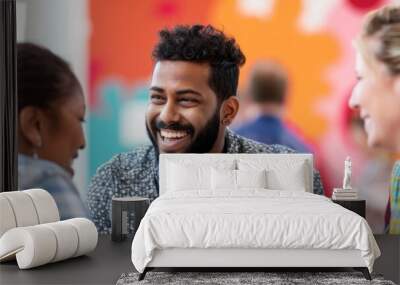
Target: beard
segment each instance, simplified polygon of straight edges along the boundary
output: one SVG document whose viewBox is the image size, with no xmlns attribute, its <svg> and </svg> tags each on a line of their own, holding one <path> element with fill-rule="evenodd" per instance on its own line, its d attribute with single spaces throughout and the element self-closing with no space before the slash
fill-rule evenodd
<svg viewBox="0 0 400 285">
<path fill-rule="evenodd" d="M 210 152 L 215 143 L 218 136 L 220 124 L 219 107 L 216 111 L 213 115 L 207 122 L 204 128 L 198 132 L 198 134 L 189 146 L 182 152 L 187 153 L 206 153 Z M 160 120 L 155 120 L 151 121 L 150 128 L 146 121 L 146 128 L 147 134 L 150 139 L 152 144 L 158 156 L 159 152 L 159 148 L 157 142 L 156 134 L 162 129 L 168 129 L 176 131 L 186 131 L 192 137 L 195 133 L 195 128 L 190 124 L 183 124 L 177 123 L 167 124 Z"/>
</svg>

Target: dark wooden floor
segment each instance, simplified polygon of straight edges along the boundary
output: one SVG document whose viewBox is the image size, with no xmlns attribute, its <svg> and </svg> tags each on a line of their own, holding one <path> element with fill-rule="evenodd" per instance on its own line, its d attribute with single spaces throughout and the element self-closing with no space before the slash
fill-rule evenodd
<svg viewBox="0 0 400 285">
<path fill-rule="evenodd" d="M 19 270 L 16 261 L 0 264 L 0 284 L 75 284 L 115 284 L 122 273 L 133 272 L 134 268 L 131 261 L 131 239 L 120 243 L 111 242 L 110 236 L 99 236 L 99 243 L 95 251 L 86 256 L 79 257 L 56 263 L 46 265 L 28 270 Z M 375 261 L 374 273 L 383 274 L 385 279 L 391 280 L 397 284 L 400 284 L 400 235 L 396 236 L 384 235 L 376 235 L 375 237 L 383 255 Z M 350 271 L 354 269 L 350 268 L 285 268 L 281 269 L 271 268 L 267 270 L 276 271 L 278 270 L 295 272 L 297 270 L 314 271 Z M 253 269 L 256 271 L 260 269 Z"/>
</svg>

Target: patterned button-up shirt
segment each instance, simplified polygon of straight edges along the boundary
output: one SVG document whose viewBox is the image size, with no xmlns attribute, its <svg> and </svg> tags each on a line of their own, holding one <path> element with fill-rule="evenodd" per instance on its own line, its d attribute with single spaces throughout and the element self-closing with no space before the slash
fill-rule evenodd
<svg viewBox="0 0 400 285">
<path fill-rule="evenodd" d="M 111 197 L 136 196 L 148 197 L 151 201 L 158 197 L 158 156 L 153 146 L 142 146 L 133 151 L 116 155 L 111 160 L 99 167 L 89 186 L 88 203 L 91 218 L 96 225 L 100 233 L 111 233 Z M 267 145 L 250 140 L 240 136 L 229 130 L 226 131 L 224 152 L 229 153 L 294 153 L 292 149 L 279 145 Z M 323 189 L 319 173 L 315 171 L 314 176 L 314 193 L 319 194 L 323 194 Z"/>
</svg>

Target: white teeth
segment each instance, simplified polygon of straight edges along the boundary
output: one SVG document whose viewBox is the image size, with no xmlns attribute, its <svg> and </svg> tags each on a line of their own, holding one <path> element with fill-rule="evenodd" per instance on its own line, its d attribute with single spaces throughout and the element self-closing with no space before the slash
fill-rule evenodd
<svg viewBox="0 0 400 285">
<path fill-rule="evenodd" d="M 163 138 L 174 139 L 179 139 L 185 137 L 188 133 L 184 131 L 179 131 L 165 130 L 161 129 L 163 130 L 160 130 L 160 134 Z"/>
</svg>

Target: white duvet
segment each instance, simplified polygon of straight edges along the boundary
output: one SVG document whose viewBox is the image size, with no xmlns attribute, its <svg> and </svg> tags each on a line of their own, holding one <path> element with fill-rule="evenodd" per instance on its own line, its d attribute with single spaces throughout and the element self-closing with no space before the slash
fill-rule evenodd
<svg viewBox="0 0 400 285">
<path fill-rule="evenodd" d="M 327 198 L 322 196 L 304 192 L 249 189 L 235 192 L 220 193 L 218 197 L 203 195 L 199 196 L 196 191 L 173 192 L 162 195 L 153 202 L 141 222 L 132 244 L 132 261 L 136 269 L 141 273 L 152 258 L 155 249 L 175 248 L 271 248 L 278 249 L 283 248 L 296 249 L 359 249 L 371 273 L 374 261 L 381 253 L 366 220 L 354 213 L 332 202 Z"/>
</svg>

